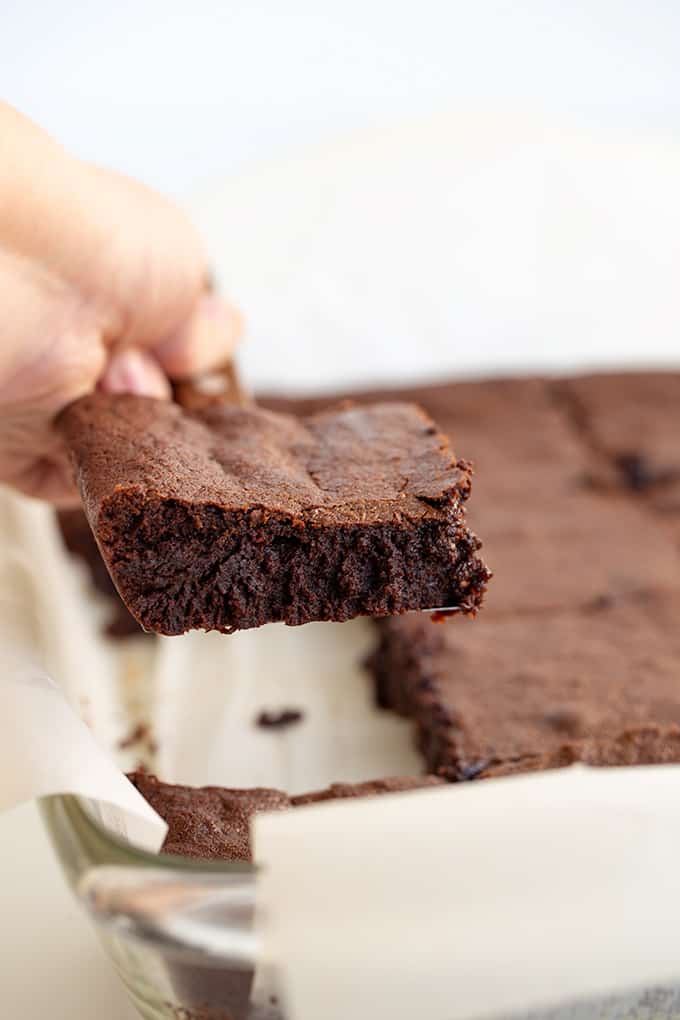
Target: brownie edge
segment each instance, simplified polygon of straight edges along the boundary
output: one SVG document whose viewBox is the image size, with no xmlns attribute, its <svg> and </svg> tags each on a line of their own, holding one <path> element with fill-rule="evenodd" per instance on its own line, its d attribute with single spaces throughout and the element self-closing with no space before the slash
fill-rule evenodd
<svg viewBox="0 0 680 1020">
<path fill-rule="evenodd" d="M 283 810 L 331 800 L 369 797 L 444 785 L 444 781 L 435 776 L 393 777 L 353 784 L 335 783 L 326 789 L 290 797 L 281 791 L 268 788 L 233 789 L 218 787 L 193 787 L 164 783 L 152 775 L 139 771 L 128 774 L 128 779 L 170 827 L 162 848 L 167 853 L 200 859 L 251 860 L 250 821 L 258 812 Z"/>
<path fill-rule="evenodd" d="M 453 606 L 473 614 L 481 603 L 490 573 L 477 555 L 481 543 L 465 524 L 464 505 L 470 492 L 471 465 L 456 458 L 430 418 L 414 405 L 394 403 L 339 408 L 302 419 L 253 407 L 216 406 L 187 410 L 173 403 L 131 396 L 95 394 L 75 402 L 61 415 L 60 424 L 69 446 L 85 509 L 105 563 L 127 607 L 146 630 L 171 635 L 199 628 L 227 633 L 280 620 L 292 626 L 319 620 L 344 621 L 360 615 L 387 616 L 413 609 Z"/>
</svg>

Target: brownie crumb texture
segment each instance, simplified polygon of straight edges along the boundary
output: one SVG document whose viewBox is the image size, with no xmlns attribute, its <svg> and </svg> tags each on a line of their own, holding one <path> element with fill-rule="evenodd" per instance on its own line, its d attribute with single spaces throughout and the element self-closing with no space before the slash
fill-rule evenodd
<svg viewBox="0 0 680 1020">
<path fill-rule="evenodd" d="M 146 630 L 170 635 L 196 628 L 229 632 L 279 620 L 295 626 L 316 620 L 347 620 L 359 615 L 386 616 L 413 609 L 451 607 L 472 615 L 480 606 L 490 574 L 477 554 L 481 543 L 467 525 L 464 509 L 471 485 L 471 464 L 456 457 L 429 417 L 413 404 L 385 403 L 364 407 L 350 406 L 305 417 L 274 413 L 261 408 L 214 405 L 187 410 L 174 403 L 131 396 L 95 394 L 73 403 L 59 420 L 69 446 L 87 516 L 107 567 L 130 612 Z"/>
<path fill-rule="evenodd" d="M 203 859 L 251 860 L 250 825 L 252 819 L 257 812 L 283 810 L 325 801 L 373 796 L 439 786 L 444 782 L 435 776 L 389 778 L 355 784 L 334 784 L 327 789 L 290 797 L 281 791 L 266 788 L 234 789 L 215 787 L 197 788 L 164 783 L 148 773 L 134 772 L 127 777 L 168 825 L 169 829 L 162 850 L 167 853 Z"/>
</svg>

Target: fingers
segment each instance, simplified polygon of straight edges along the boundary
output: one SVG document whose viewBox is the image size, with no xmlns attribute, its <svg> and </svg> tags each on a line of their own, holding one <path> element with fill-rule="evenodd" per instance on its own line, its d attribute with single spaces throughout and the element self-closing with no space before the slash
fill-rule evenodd
<svg viewBox="0 0 680 1020">
<path fill-rule="evenodd" d="M 26 469 L 10 480 L 10 484 L 26 495 L 45 500 L 61 508 L 76 507 L 82 503 L 73 477 L 73 473 L 65 451 L 56 451 L 53 456 L 41 458 L 28 464 Z"/>
<path fill-rule="evenodd" d="M 200 297 L 188 319 L 166 339 L 153 347 L 153 353 L 160 365 L 171 379 L 178 380 L 190 378 L 219 367 L 231 360 L 243 330 L 242 318 L 235 308 L 216 295 L 208 293 Z"/>
<path fill-rule="evenodd" d="M 169 399 L 171 395 L 171 388 L 167 377 L 156 360 L 150 355 L 140 350 L 128 348 L 113 353 L 98 384 L 102 391 L 110 393 L 126 393 L 163 399 Z"/>
</svg>

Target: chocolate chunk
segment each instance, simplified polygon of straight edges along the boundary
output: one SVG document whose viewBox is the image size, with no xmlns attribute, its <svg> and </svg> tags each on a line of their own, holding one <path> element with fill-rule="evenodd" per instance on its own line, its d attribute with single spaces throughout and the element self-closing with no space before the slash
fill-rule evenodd
<svg viewBox="0 0 680 1020">
<path fill-rule="evenodd" d="M 579 418 L 585 438 L 603 460 L 605 481 L 607 461 L 613 465 L 620 481 L 627 488 L 637 493 L 650 495 L 656 500 L 656 489 L 661 500 L 667 497 L 666 489 L 680 486 L 680 372 L 624 372 L 592 375 L 561 381 L 559 387 Z"/>
<path fill-rule="evenodd" d="M 282 729 L 287 728 L 303 720 L 305 714 L 302 710 L 289 708 L 276 711 L 270 711 L 264 710 L 259 713 L 256 719 L 256 726 L 266 729 Z"/>
</svg>

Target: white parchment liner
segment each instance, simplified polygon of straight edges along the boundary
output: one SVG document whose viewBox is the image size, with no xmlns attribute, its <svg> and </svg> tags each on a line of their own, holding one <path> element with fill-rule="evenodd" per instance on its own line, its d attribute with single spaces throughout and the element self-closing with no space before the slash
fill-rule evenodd
<svg viewBox="0 0 680 1020">
<path fill-rule="evenodd" d="M 98 634 L 99 621 L 90 608 L 65 560 L 49 509 L 0 491 L 0 664 L 0 811 L 27 800 L 57 794 L 76 794 L 90 801 L 90 807 L 111 830 L 150 850 L 158 850 L 168 828 L 121 773 L 108 749 L 115 730 L 117 710 L 116 663 Z"/>
</svg>

